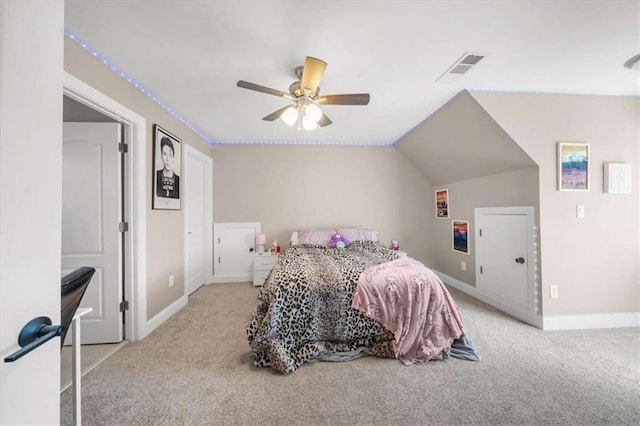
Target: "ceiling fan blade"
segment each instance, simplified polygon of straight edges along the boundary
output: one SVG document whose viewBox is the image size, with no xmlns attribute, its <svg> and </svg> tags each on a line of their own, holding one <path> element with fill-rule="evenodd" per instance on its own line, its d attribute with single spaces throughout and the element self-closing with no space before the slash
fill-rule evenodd
<svg viewBox="0 0 640 426">
<path fill-rule="evenodd" d="M 310 57 L 306 57 L 301 80 L 301 88 L 310 90 L 311 96 L 314 95 L 326 69 L 327 63 L 316 58 Z"/>
<path fill-rule="evenodd" d="M 288 93 L 267 87 L 241 80 L 236 83 L 238 87 L 256 91 L 280 97 L 288 98 L 289 100 L 294 98 Z"/>
<path fill-rule="evenodd" d="M 330 95 L 326 95 L 318 97 L 315 101 L 316 103 L 324 105 L 368 105 L 370 98 L 369 94 L 364 93 L 362 94 L 350 94 Z"/>
<path fill-rule="evenodd" d="M 286 106 L 262 118 L 262 120 L 269 121 L 274 121 L 278 119 L 286 109 L 287 109 L 291 106 Z"/>
<path fill-rule="evenodd" d="M 319 127 L 324 127 L 329 125 L 333 123 L 332 122 L 326 114 L 323 114 L 323 115 L 319 121 L 317 123 Z"/>
</svg>

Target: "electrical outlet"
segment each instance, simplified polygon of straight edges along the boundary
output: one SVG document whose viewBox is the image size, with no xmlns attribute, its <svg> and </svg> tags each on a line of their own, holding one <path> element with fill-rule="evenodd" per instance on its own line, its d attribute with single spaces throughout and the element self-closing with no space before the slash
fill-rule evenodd
<svg viewBox="0 0 640 426">
<path fill-rule="evenodd" d="M 169 287 L 173 287 L 175 282 L 174 281 L 174 275 L 170 275 L 169 278 Z"/>
<path fill-rule="evenodd" d="M 462 271 L 466 271 L 466 263 L 465 261 L 461 261 L 460 264 L 460 266 Z"/>
<path fill-rule="evenodd" d="M 576 208 L 576 217 L 579 218 L 584 218 L 585 216 L 585 206 L 583 205 L 577 205 Z"/>
<path fill-rule="evenodd" d="M 556 285 L 551 285 L 549 288 L 550 294 L 550 298 L 555 299 L 559 297 L 558 292 L 558 286 Z"/>
</svg>

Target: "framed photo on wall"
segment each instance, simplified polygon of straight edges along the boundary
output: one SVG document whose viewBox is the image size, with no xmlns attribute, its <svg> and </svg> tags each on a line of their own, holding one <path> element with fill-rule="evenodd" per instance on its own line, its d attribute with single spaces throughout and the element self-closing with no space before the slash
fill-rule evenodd
<svg viewBox="0 0 640 426">
<path fill-rule="evenodd" d="M 448 189 L 441 189 L 435 191 L 436 218 L 441 219 L 449 219 L 449 196 Z"/>
<path fill-rule="evenodd" d="M 154 134 L 153 153 L 153 184 L 152 209 L 181 210 L 180 192 L 181 156 L 181 140 L 154 123 L 153 136 Z"/>
<path fill-rule="evenodd" d="M 469 243 L 469 221 L 452 220 L 452 243 L 453 251 L 465 254 L 470 256 Z"/>
<path fill-rule="evenodd" d="M 557 174 L 558 186 L 558 191 L 589 191 L 589 177 L 590 173 L 589 166 L 589 144 L 585 143 L 557 142 L 557 156 L 558 170 Z"/>
</svg>

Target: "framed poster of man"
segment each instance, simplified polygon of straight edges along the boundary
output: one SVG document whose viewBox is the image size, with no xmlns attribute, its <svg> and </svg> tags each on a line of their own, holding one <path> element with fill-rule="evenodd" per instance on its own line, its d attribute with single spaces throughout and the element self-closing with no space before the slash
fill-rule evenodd
<svg viewBox="0 0 640 426">
<path fill-rule="evenodd" d="M 154 128 L 153 161 L 153 190 L 152 209 L 181 210 L 180 193 L 181 155 L 181 140 L 155 123 Z"/>
</svg>

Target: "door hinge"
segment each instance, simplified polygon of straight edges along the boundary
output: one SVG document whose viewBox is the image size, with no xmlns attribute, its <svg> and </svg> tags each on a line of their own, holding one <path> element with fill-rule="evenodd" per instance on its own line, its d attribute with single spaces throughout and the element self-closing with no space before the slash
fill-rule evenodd
<svg viewBox="0 0 640 426">
<path fill-rule="evenodd" d="M 121 312 L 128 311 L 129 309 L 129 302 L 127 301 L 122 301 L 121 303 L 120 301 L 119 310 Z"/>
<path fill-rule="evenodd" d="M 221 263 L 221 257 L 218 257 L 218 263 Z"/>
<path fill-rule="evenodd" d="M 219 237 L 218 238 L 218 243 L 219 245 L 221 241 Z"/>
<path fill-rule="evenodd" d="M 479 236 L 482 237 L 482 229 L 479 229 Z"/>
<path fill-rule="evenodd" d="M 128 232 L 128 222 L 120 222 L 119 225 L 119 232 Z"/>
<path fill-rule="evenodd" d="M 480 271 L 481 275 L 483 272 L 483 268 L 484 267 L 480 266 Z"/>
<path fill-rule="evenodd" d="M 122 153 L 127 153 L 128 151 L 128 145 L 124 143 L 118 143 L 118 151 Z"/>
</svg>

